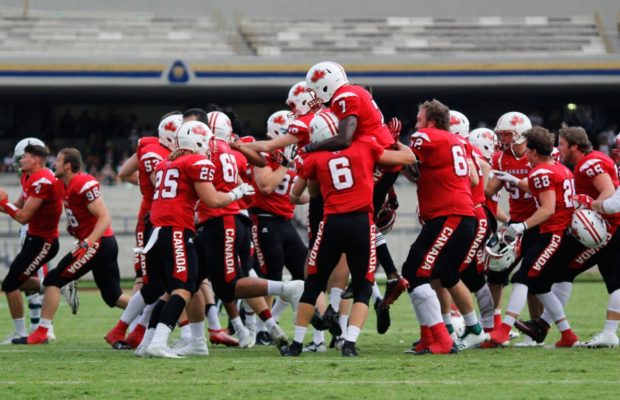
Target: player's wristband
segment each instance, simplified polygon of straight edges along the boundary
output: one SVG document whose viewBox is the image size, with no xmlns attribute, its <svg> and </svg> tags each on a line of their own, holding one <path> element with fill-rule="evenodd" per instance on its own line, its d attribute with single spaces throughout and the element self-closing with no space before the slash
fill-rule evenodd
<svg viewBox="0 0 620 400">
<path fill-rule="evenodd" d="M 303 147 L 304 152 L 311 152 L 315 151 L 315 145 L 314 143 L 310 143 Z"/>
<path fill-rule="evenodd" d="M 15 205 L 11 203 L 6 199 L 5 199 L 1 201 L 0 202 L 0 207 L 2 207 L 11 218 L 15 218 L 16 214 L 19 210 Z"/>
</svg>

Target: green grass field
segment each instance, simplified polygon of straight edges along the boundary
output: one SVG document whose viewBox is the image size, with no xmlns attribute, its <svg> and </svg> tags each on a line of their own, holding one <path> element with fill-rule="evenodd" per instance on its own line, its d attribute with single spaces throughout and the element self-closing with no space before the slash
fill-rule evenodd
<svg viewBox="0 0 620 400">
<path fill-rule="evenodd" d="M 392 326 L 385 336 L 376 334 L 374 312 L 370 317 L 358 343 L 362 353 L 355 359 L 343 359 L 338 351 L 331 350 L 322 354 L 306 354 L 294 359 L 281 357 L 274 347 L 257 347 L 247 350 L 210 346 L 210 357 L 179 360 L 137 359 L 131 351 L 114 351 L 101 338 L 120 316 L 120 311 L 107 308 L 96 291 L 80 291 L 81 307 L 77 316 L 71 315 L 67 306 L 61 306 L 55 321 L 56 343 L 38 346 L 12 346 L 0 348 L 0 387 L 3 399 L 33 398 L 42 399 L 100 398 L 115 399 L 135 398 L 268 399 L 378 399 L 441 398 L 478 399 L 517 398 L 528 399 L 569 398 L 620 399 L 620 349 L 585 349 L 511 348 L 488 350 L 472 350 L 449 356 L 410 356 L 402 353 L 418 335 L 417 324 L 405 295 L 392 308 Z M 578 282 L 567 310 L 575 332 L 584 340 L 602 327 L 607 297 L 603 282 Z M 4 297 L 0 302 L 2 333 L 10 334 L 12 327 Z M 281 322 L 288 333 L 292 333 L 291 314 L 287 311 Z M 555 329 L 548 338 L 548 344 L 559 338 Z"/>
</svg>

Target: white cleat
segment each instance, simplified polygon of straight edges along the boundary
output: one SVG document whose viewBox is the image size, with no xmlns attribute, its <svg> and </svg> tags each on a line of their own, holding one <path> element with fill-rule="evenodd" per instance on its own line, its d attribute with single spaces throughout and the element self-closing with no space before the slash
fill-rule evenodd
<svg viewBox="0 0 620 400">
<path fill-rule="evenodd" d="M 136 349 L 134 353 L 136 357 L 142 357 L 147 358 L 151 356 L 147 353 L 148 344 L 140 343 Z"/>
<path fill-rule="evenodd" d="M 325 353 L 327 350 L 325 342 L 318 343 L 312 342 L 302 348 L 302 352 L 308 352 Z"/>
<path fill-rule="evenodd" d="M 56 341 L 56 337 L 54 331 L 54 326 L 52 325 L 48 328 L 47 339 L 48 337 L 48 342 Z"/>
<path fill-rule="evenodd" d="M 283 294 L 279 297 L 283 300 L 290 303 L 294 311 L 296 311 L 301 297 L 303 293 L 304 289 L 304 280 L 292 280 L 284 283 L 284 287 Z"/>
<path fill-rule="evenodd" d="M 79 307 L 79 299 L 77 291 L 77 281 L 72 281 L 61 288 L 61 292 L 70 307 L 73 315 L 77 314 Z"/>
<path fill-rule="evenodd" d="M 178 338 L 171 347 L 172 350 L 177 350 L 185 347 L 190 344 L 191 340 L 191 338 L 187 339 L 182 338 Z"/>
<path fill-rule="evenodd" d="M 251 334 L 251 332 L 245 327 L 241 327 L 243 328 L 239 330 L 236 332 L 239 340 L 239 347 L 244 349 L 253 347 L 256 343 L 256 336 Z"/>
<path fill-rule="evenodd" d="M 514 344 L 513 346 L 516 347 L 537 347 L 544 346 L 544 343 L 539 343 L 533 340 L 533 339 L 526 335 L 524 335 L 524 337 L 522 341 Z"/>
<path fill-rule="evenodd" d="M 146 350 L 146 354 L 152 357 L 161 358 L 166 358 L 175 359 L 186 358 L 176 354 L 173 350 L 166 345 L 159 345 L 150 343 Z"/>
<path fill-rule="evenodd" d="M 617 335 L 604 331 L 602 331 L 594 336 L 588 341 L 581 344 L 581 347 L 592 348 L 603 348 L 607 347 L 609 348 L 618 347 L 620 340 Z"/>
<path fill-rule="evenodd" d="M 472 332 L 467 332 L 462 336 L 455 342 L 459 351 L 465 350 L 478 347 L 484 342 L 489 340 L 489 334 L 481 330 L 480 334 L 476 334 Z"/>
<path fill-rule="evenodd" d="M 274 343 L 278 349 L 279 349 L 284 346 L 288 345 L 288 337 L 285 332 L 281 329 L 279 325 L 274 325 L 269 331 L 269 333 L 274 342 Z"/>
<path fill-rule="evenodd" d="M 12 340 L 17 339 L 22 339 L 27 337 L 28 336 L 23 336 L 17 333 L 18 332 L 13 332 L 12 334 L 7 337 L 5 341 L 0 342 L 0 345 L 11 345 L 13 344 Z"/>
<path fill-rule="evenodd" d="M 509 333 L 509 339 L 512 340 L 519 338 L 521 335 L 520 333 L 514 330 L 511 330 Z"/>
<path fill-rule="evenodd" d="M 185 347 L 178 349 L 172 350 L 179 356 L 208 356 L 209 352 L 205 338 L 192 338 Z"/>
</svg>

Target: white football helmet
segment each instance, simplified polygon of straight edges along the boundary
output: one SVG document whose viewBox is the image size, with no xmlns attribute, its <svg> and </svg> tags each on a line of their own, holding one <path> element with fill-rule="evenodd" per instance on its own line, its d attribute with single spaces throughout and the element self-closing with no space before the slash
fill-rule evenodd
<svg viewBox="0 0 620 400">
<path fill-rule="evenodd" d="M 520 144 L 525 143 L 526 139 L 522 134 L 533 127 L 530 120 L 525 114 L 518 112 L 509 112 L 502 115 L 499 119 L 495 128 L 495 132 L 499 134 L 499 132 L 512 132 L 513 144 Z"/>
<path fill-rule="evenodd" d="M 600 214 L 590 209 L 580 208 L 573 213 L 571 224 L 569 229 L 571 234 L 584 246 L 590 248 L 595 248 L 604 245 L 608 241 L 607 228 L 607 223 Z"/>
<path fill-rule="evenodd" d="M 324 103 L 330 101 L 337 89 L 348 83 L 347 75 L 342 66 L 334 62 L 327 61 L 316 64 L 309 69 L 306 76 L 306 82 L 307 88 L 313 90 L 318 98 Z"/>
<path fill-rule="evenodd" d="M 232 135 L 232 124 L 230 119 L 224 112 L 214 111 L 207 114 L 208 121 L 208 125 L 210 129 L 213 133 L 216 138 L 223 140 L 227 142 L 230 142 Z"/>
<path fill-rule="evenodd" d="M 289 107 L 295 116 L 302 116 L 308 114 L 309 112 L 317 110 L 317 106 L 319 102 L 313 90 L 308 90 L 305 81 L 300 81 L 290 88 L 286 102 Z"/>
<path fill-rule="evenodd" d="M 161 120 L 158 127 L 158 135 L 160 144 L 165 147 L 172 151 L 176 150 L 175 137 L 176 133 L 178 129 L 183 123 L 183 118 L 181 114 L 176 114 L 165 117 Z"/>
<path fill-rule="evenodd" d="M 177 131 L 175 138 L 176 149 L 186 149 L 198 154 L 207 155 L 209 150 L 209 142 L 214 136 L 213 134 L 207 125 L 199 121 L 190 121 L 182 124 Z"/>
<path fill-rule="evenodd" d="M 25 138 L 19 141 L 16 145 L 14 149 L 13 156 L 13 165 L 16 171 L 21 172 L 20 161 L 25 151 L 25 148 L 29 145 L 36 145 L 45 147 L 45 143 L 39 139 L 32 137 L 28 137 L 30 138 Z"/>
<path fill-rule="evenodd" d="M 495 134 L 492 130 L 485 128 L 478 128 L 470 131 L 469 141 L 472 145 L 479 149 L 487 160 L 491 159 L 497 147 L 497 138 Z"/>
<path fill-rule="evenodd" d="M 498 272 L 506 270 L 514 263 L 518 256 L 520 249 L 520 236 L 516 239 L 512 241 L 508 241 L 504 236 L 505 228 L 502 228 L 488 239 L 485 245 L 486 261 L 485 260 L 486 265 L 489 270 Z"/>
<path fill-rule="evenodd" d="M 334 114 L 328 111 L 322 111 L 324 112 L 317 113 L 310 123 L 310 141 L 313 143 L 321 142 L 329 138 L 337 135 L 339 119 Z"/>
<path fill-rule="evenodd" d="M 282 110 L 274 113 L 268 118 L 267 123 L 267 136 L 273 139 L 288 134 L 288 128 L 293 119 L 290 111 L 286 110 Z"/>
<path fill-rule="evenodd" d="M 470 133 L 469 130 L 470 124 L 468 118 L 463 114 L 457 111 L 450 110 L 450 132 L 454 133 L 464 138 L 468 138 Z"/>
</svg>

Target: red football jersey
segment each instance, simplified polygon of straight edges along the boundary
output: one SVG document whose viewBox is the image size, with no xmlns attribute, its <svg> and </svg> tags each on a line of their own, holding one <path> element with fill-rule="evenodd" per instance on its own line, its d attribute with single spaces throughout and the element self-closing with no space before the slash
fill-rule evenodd
<svg viewBox="0 0 620 400">
<path fill-rule="evenodd" d="M 296 172 L 292 169 L 288 169 L 281 181 L 269 195 L 265 195 L 260 192 L 257 184 L 253 180 L 252 184 L 254 185 L 256 194 L 253 197 L 252 208 L 257 208 L 268 213 L 288 219 L 293 218 L 295 205 L 290 203 L 289 198 L 290 191 L 297 178 Z M 281 165 L 276 162 L 268 158 L 268 166 L 274 171 Z"/>
<path fill-rule="evenodd" d="M 349 148 L 334 152 L 322 151 L 309 153 L 304 162 L 303 167 L 298 175 L 303 178 L 316 180 L 320 186 L 320 190 L 324 200 L 324 215 L 356 212 L 373 212 L 373 173 L 375 165 L 383 153 L 384 149 L 373 137 L 356 139 Z"/>
<path fill-rule="evenodd" d="M 603 153 L 598 151 L 592 151 L 586 155 L 576 164 L 574 169 L 575 179 L 575 185 L 576 193 L 581 194 L 586 194 L 595 199 L 599 196 L 599 191 L 594 187 L 593 181 L 595 177 L 605 173 L 609 175 L 615 188 L 619 188 L 620 182 L 615 163 L 612 159 Z M 609 222 L 614 225 L 620 225 L 620 213 L 614 214 L 603 214 L 602 216 Z"/>
<path fill-rule="evenodd" d="M 310 143 L 310 123 L 314 117 L 316 113 L 309 113 L 299 117 L 289 124 L 288 133 L 298 138 L 298 142 L 297 144 L 300 148 Z"/>
<path fill-rule="evenodd" d="M 469 166 L 467 162 L 467 151 L 458 136 L 447 131 L 431 128 L 424 128 L 411 135 L 410 147 L 420 162 L 420 177 L 417 181 L 417 189 L 420 217 L 423 222 L 440 217 L 453 215 L 474 216 L 474 204 L 472 198 L 471 183 L 469 177 Z"/>
<path fill-rule="evenodd" d="M 468 156 L 471 160 L 479 179 L 479 183 L 475 186 L 471 188 L 472 192 L 472 199 L 475 205 L 484 204 L 486 199 L 485 190 L 485 179 L 483 175 L 482 167 L 480 166 L 479 159 L 485 160 L 484 159 L 479 149 L 471 145 L 469 141 L 462 139 Z"/>
<path fill-rule="evenodd" d="M 394 144 L 394 140 L 384 122 L 384 118 L 379 108 L 369 92 L 361 86 L 353 85 L 345 85 L 336 90 L 331 101 L 330 110 L 337 116 L 339 120 L 351 115 L 357 116 L 357 128 L 353 138 L 358 138 L 366 136 L 374 137 L 380 145 L 386 148 Z"/>
<path fill-rule="evenodd" d="M 86 239 L 93 230 L 97 222 L 97 218 L 88 210 L 87 206 L 101 196 L 100 186 L 98 181 L 93 176 L 83 173 L 77 173 L 66 187 L 62 180 L 58 180 L 58 185 L 61 189 L 61 194 L 68 222 L 68 232 L 73 236 L 79 240 Z M 110 225 L 101 237 L 108 237 L 114 235 Z"/>
<path fill-rule="evenodd" d="M 140 207 L 140 217 L 150 210 L 154 191 L 154 186 L 151 181 L 150 174 L 154 171 L 156 166 L 170 154 L 170 150 L 163 146 L 158 141 L 153 143 L 142 146 L 143 140 L 141 140 L 136 153 L 139 163 L 138 175 L 139 177 L 139 187 L 143 197 Z"/>
<path fill-rule="evenodd" d="M 238 184 L 238 165 L 235 154 L 231 150 L 229 145 L 224 140 L 214 139 L 211 151 L 211 160 L 214 166 L 214 171 L 213 184 L 218 191 L 223 192 L 228 192 L 235 188 Z M 199 223 L 202 223 L 209 219 L 229 215 L 234 215 L 239 214 L 240 210 L 239 202 L 235 201 L 225 207 L 217 208 L 212 208 L 199 201 L 196 210 L 198 214 Z"/>
<path fill-rule="evenodd" d="M 505 181 L 504 186 L 509 195 L 509 212 L 511 221 L 516 222 L 523 222 L 536 211 L 536 204 L 531 194 L 520 190 L 516 185 L 506 182 Z M 520 179 L 526 178 L 531 170 L 531 167 L 525 155 L 520 158 L 516 158 L 510 149 L 501 152 L 495 153 L 492 160 L 492 169 L 507 172 Z"/>
<path fill-rule="evenodd" d="M 248 162 L 246 156 L 242 153 L 236 150 L 231 150 L 232 154 L 234 155 L 237 163 L 237 168 L 239 175 L 241 179 L 244 183 L 252 184 L 252 172 L 251 174 L 252 166 Z M 244 196 L 243 198 L 237 201 L 241 210 L 247 210 L 251 205 L 253 201 L 253 196 Z"/>
<path fill-rule="evenodd" d="M 21 179 L 21 183 L 24 201 L 31 197 L 43 199 L 42 204 L 33 216 L 28 225 L 28 235 L 40 237 L 49 242 L 60 235 L 58 228 L 60 216 L 62 211 L 62 202 L 56 178 L 51 170 L 45 168 L 30 175 L 22 175 Z"/>
<path fill-rule="evenodd" d="M 205 156 L 197 154 L 187 154 L 172 160 L 167 159 L 159 163 L 155 170 L 156 174 L 156 182 L 151 209 L 151 221 L 156 227 L 171 226 L 177 228 L 195 230 L 194 216 L 196 204 L 199 199 L 194 187 L 194 182 L 213 182 L 215 172 L 214 166 Z"/>
<path fill-rule="evenodd" d="M 540 225 L 540 233 L 556 232 L 560 232 L 566 229 L 570 224 L 574 207 L 572 197 L 575 193 L 575 184 L 572 172 L 562 164 L 553 162 L 540 164 L 532 168 L 528 176 L 528 187 L 538 203 L 540 194 L 546 191 L 553 190 L 556 196 L 555 213 L 547 220 Z"/>
</svg>

